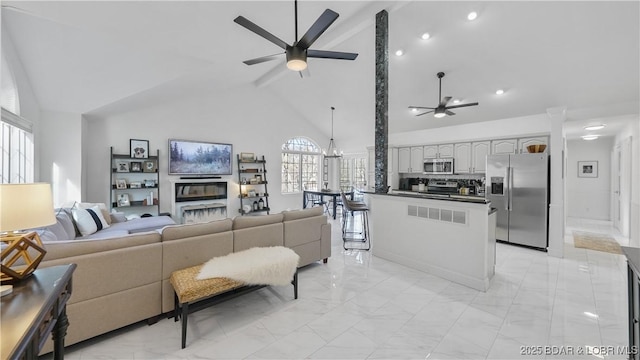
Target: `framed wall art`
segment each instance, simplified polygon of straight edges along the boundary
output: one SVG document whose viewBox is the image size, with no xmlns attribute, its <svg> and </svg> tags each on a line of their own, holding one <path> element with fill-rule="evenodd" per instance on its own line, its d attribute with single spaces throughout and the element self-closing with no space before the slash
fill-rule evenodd
<svg viewBox="0 0 640 360">
<path fill-rule="evenodd" d="M 116 165 L 116 172 L 129 172 L 129 162 L 118 162 Z"/>
<path fill-rule="evenodd" d="M 597 178 L 598 176 L 598 161 L 578 161 L 578 177 L 587 178 Z"/>
<path fill-rule="evenodd" d="M 142 162 L 134 161 L 133 160 L 130 164 L 130 172 L 142 172 Z"/>
<path fill-rule="evenodd" d="M 143 172 L 156 172 L 157 166 L 155 161 L 149 160 L 148 161 L 144 161 Z"/>
<path fill-rule="evenodd" d="M 244 161 L 251 162 L 256 160 L 255 153 L 241 152 L 240 157 L 241 161 Z"/>
<path fill-rule="evenodd" d="M 117 179 L 116 182 L 116 188 L 119 189 L 127 189 L 127 186 L 126 179 Z"/>
<path fill-rule="evenodd" d="M 130 158 L 143 158 L 145 159 L 149 157 L 149 140 L 130 139 Z"/>
</svg>

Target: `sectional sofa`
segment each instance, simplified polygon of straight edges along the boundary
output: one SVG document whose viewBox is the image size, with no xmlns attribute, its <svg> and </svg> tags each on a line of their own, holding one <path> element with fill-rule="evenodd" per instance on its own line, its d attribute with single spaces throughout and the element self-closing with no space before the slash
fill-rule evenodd
<svg viewBox="0 0 640 360">
<path fill-rule="evenodd" d="M 320 260 L 326 261 L 331 254 L 331 226 L 320 207 L 301 210 L 285 211 L 279 214 L 239 217 L 199 224 L 171 225 L 158 230 L 104 239 L 81 239 L 65 241 L 44 242 L 47 253 L 40 267 L 72 263 L 78 264 L 73 276 L 73 291 L 67 309 L 70 325 L 64 342 L 67 346 L 143 320 L 153 320 L 172 311 L 174 306 L 173 290 L 169 282 L 170 274 L 176 270 L 201 264 L 214 257 L 258 246 L 285 246 L 294 250 L 300 257 L 299 268 Z M 52 342 L 48 341 L 41 353 L 52 351 Z"/>
</svg>

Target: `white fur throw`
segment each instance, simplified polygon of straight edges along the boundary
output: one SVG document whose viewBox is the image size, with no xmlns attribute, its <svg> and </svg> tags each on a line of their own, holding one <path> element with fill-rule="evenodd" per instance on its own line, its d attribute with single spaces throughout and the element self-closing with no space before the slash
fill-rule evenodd
<svg viewBox="0 0 640 360">
<path fill-rule="evenodd" d="M 286 285 L 290 284 L 296 271 L 299 260 L 299 256 L 292 250 L 288 248 L 280 246 L 273 247 L 257 247 L 219 257 L 214 258 L 205 263 L 197 277 L 198 280 L 219 277 L 223 277 L 243 282 L 249 285 Z"/>
</svg>

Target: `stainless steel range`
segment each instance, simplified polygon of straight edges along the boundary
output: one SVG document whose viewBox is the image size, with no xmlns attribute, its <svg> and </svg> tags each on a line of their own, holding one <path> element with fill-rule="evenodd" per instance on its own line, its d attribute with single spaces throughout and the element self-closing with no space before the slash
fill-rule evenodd
<svg viewBox="0 0 640 360">
<path fill-rule="evenodd" d="M 458 186 L 457 182 L 452 181 L 438 180 L 429 180 L 427 187 L 427 192 L 433 194 L 458 194 Z"/>
</svg>

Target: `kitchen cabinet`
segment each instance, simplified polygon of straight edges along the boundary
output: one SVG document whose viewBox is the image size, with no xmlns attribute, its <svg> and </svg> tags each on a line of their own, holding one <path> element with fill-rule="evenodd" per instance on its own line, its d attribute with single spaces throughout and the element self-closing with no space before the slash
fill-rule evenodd
<svg viewBox="0 0 640 360">
<path fill-rule="evenodd" d="M 491 154 L 516 154 L 518 151 L 518 143 L 517 139 L 500 139 L 491 141 Z"/>
<path fill-rule="evenodd" d="M 399 173 L 421 173 L 423 168 L 423 162 L 424 158 L 423 153 L 423 149 L 422 145 L 417 147 L 404 147 L 398 148 L 397 152 L 398 156 L 398 164 L 397 168 Z"/>
<path fill-rule="evenodd" d="M 441 158 L 454 157 L 454 144 L 441 144 L 439 145 L 429 145 L 423 146 L 423 158 Z"/>
<path fill-rule="evenodd" d="M 472 156 L 471 143 L 458 143 L 454 145 L 454 171 L 456 174 L 471 173 L 472 171 Z"/>
<path fill-rule="evenodd" d="M 454 166 L 456 174 L 473 173 L 484 173 L 486 170 L 486 157 L 489 153 L 490 145 L 490 141 L 481 141 L 483 142 L 460 143 L 454 144 Z"/>
<path fill-rule="evenodd" d="M 471 145 L 471 159 L 472 173 L 486 173 L 486 158 L 490 151 L 490 141 L 483 141 L 481 142 L 473 142 Z"/>
<path fill-rule="evenodd" d="M 518 139 L 518 149 L 520 153 L 528 153 L 527 146 L 531 145 L 535 145 L 542 144 L 547 145 L 547 149 L 545 149 L 544 153 L 548 153 L 548 138 L 547 136 L 544 136 L 540 137 L 534 137 L 522 138 Z"/>
</svg>

